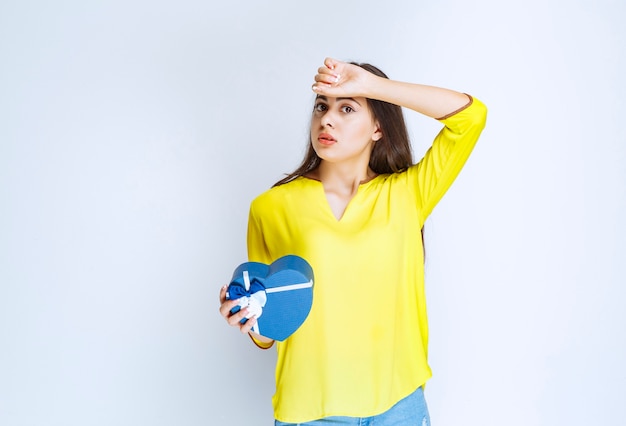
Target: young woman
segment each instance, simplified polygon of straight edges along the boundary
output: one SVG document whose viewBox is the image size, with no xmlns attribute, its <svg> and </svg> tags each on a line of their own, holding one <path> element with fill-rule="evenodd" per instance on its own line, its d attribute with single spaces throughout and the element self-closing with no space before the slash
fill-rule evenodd
<svg viewBox="0 0 626 426">
<path fill-rule="evenodd" d="M 430 421 L 423 395 L 423 385 L 432 376 L 427 360 L 428 331 L 424 286 L 424 256 L 421 230 L 428 216 L 457 176 L 471 152 L 486 122 L 486 107 L 475 98 L 452 90 L 391 80 L 372 65 L 347 63 L 328 58 L 318 70 L 312 89 L 317 94 L 312 116 L 308 151 L 301 167 L 251 202 L 248 229 L 248 260 L 269 263 L 286 254 L 300 255 L 312 265 L 315 275 L 314 302 L 307 320 L 291 337 L 277 344 L 276 391 L 273 400 L 276 425 L 374 424 L 379 425 L 428 425 Z M 441 121 L 443 127 L 422 160 L 414 164 L 401 106 Z M 255 319 L 239 324 L 248 311 L 229 314 L 238 301 L 226 301 L 224 286 L 220 293 L 220 312 L 229 324 L 250 335 L 259 348 L 269 348 L 274 342 L 251 332 Z"/>
</svg>

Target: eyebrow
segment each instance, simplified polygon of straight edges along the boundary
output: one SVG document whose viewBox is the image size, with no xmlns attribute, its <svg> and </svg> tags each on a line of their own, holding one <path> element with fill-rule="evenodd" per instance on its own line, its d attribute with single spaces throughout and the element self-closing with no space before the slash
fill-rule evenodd
<svg viewBox="0 0 626 426">
<path fill-rule="evenodd" d="M 349 97 L 337 97 L 336 100 L 339 101 L 344 101 L 346 100 L 354 102 L 358 105 L 361 106 L 361 104 L 353 98 Z M 320 99 L 326 102 L 328 102 L 328 98 L 326 96 L 322 95 L 318 95 L 317 94 L 316 99 Z"/>
</svg>

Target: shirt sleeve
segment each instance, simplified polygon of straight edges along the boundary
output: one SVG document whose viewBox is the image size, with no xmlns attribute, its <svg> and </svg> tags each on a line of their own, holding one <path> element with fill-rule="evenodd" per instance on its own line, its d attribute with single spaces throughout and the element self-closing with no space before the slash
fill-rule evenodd
<svg viewBox="0 0 626 426">
<path fill-rule="evenodd" d="M 247 241 L 248 261 L 255 262 L 260 262 L 268 264 L 272 262 L 268 247 L 265 241 L 263 230 L 258 215 L 256 214 L 255 201 L 253 201 L 250 207 L 248 222 L 247 237 Z"/>
<path fill-rule="evenodd" d="M 435 138 L 432 145 L 419 163 L 408 170 L 410 181 L 417 185 L 417 200 L 421 223 L 424 223 L 429 215 L 451 185 L 459 173 L 473 149 L 486 123 L 487 109 L 482 102 L 468 95 L 470 101 L 464 107 L 444 117 L 437 119 L 443 123 L 444 127 Z"/>
</svg>

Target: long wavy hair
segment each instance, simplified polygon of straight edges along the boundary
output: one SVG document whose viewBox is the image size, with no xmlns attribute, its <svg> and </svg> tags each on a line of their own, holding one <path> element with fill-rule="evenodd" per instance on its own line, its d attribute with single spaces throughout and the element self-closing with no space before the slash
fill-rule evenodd
<svg viewBox="0 0 626 426">
<path fill-rule="evenodd" d="M 402 171 L 413 164 L 413 156 L 411 146 L 402 110 L 400 106 L 378 100 L 368 98 L 367 102 L 374 119 L 378 121 L 382 136 L 374 145 L 370 157 L 369 166 L 376 174 L 389 174 Z M 310 139 L 305 156 L 299 167 L 274 184 L 275 187 L 289 182 L 300 176 L 306 175 L 319 167 L 321 160 L 313 148 Z M 351 62 L 351 64 L 356 65 L 380 77 L 388 78 L 386 74 L 372 64 Z"/>
</svg>

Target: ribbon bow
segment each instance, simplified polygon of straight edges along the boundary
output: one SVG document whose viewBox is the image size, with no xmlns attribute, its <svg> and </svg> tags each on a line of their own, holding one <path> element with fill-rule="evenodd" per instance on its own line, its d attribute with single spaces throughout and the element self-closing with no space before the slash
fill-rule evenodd
<svg viewBox="0 0 626 426">
<path fill-rule="evenodd" d="M 248 308 L 248 313 L 246 316 L 246 320 L 254 316 L 258 319 L 262 314 L 263 308 L 267 301 L 267 297 L 265 287 L 260 280 L 256 278 L 250 279 L 248 271 L 243 271 L 243 277 L 244 285 L 236 281 L 231 284 L 228 289 L 227 296 L 230 299 L 239 299 L 239 309 Z"/>
</svg>

